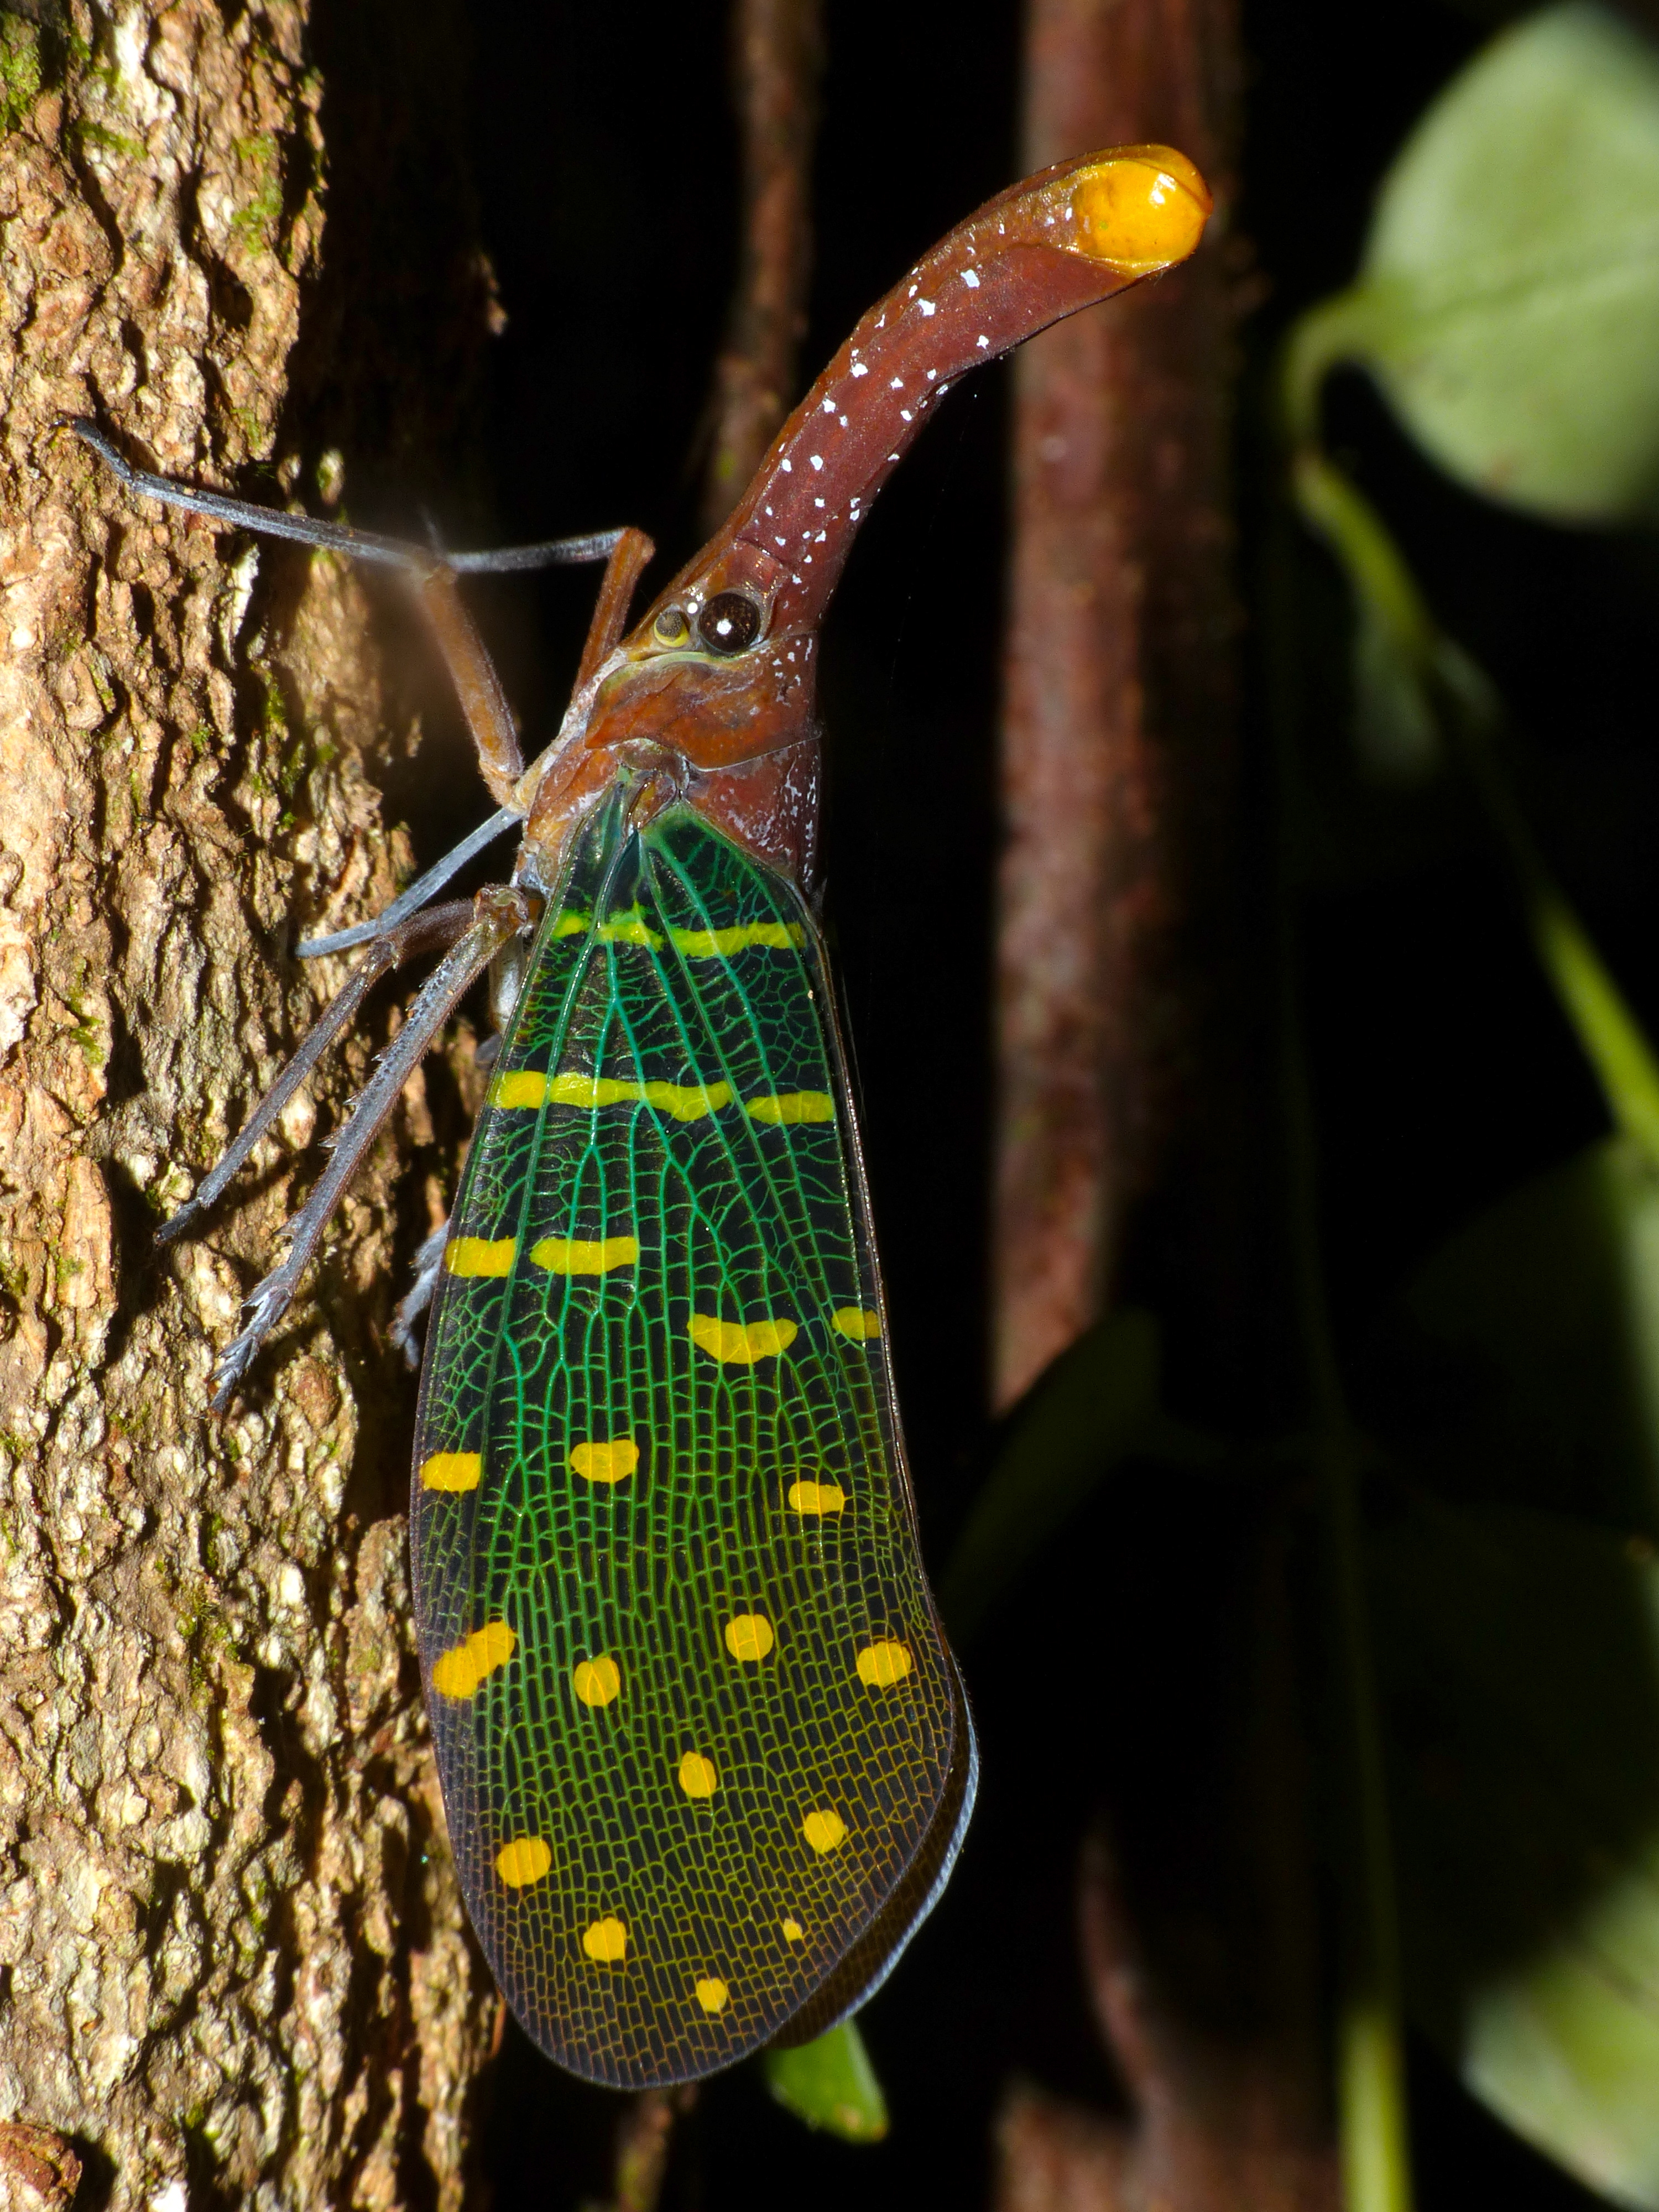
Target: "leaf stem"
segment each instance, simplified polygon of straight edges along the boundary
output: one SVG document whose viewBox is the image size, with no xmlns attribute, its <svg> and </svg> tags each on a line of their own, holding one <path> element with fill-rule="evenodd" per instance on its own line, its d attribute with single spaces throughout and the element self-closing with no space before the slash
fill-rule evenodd
<svg viewBox="0 0 1659 2212">
<path fill-rule="evenodd" d="M 1317 449 L 1305 447 L 1292 461 L 1291 483 L 1297 506 L 1309 526 L 1331 547 L 1370 615 L 1388 627 L 1402 663 L 1411 668 L 1439 724 L 1456 746 L 1486 816 L 1515 871 L 1536 957 L 1602 1089 L 1611 1116 L 1652 1167 L 1659 1170 L 1659 1060 L 1569 899 L 1544 860 L 1522 811 L 1503 758 L 1504 711 L 1494 689 L 1478 665 L 1438 626 L 1390 532 L 1364 495 Z"/>
<path fill-rule="evenodd" d="M 1411 2212 L 1413 2200 L 1396 1911 L 1385 1778 L 1365 1591 L 1359 1495 L 1360 1448 L 1344 1394 L 1326 1292 L 1317 1204 L 1317 1146 L 1299 979 L 1301 964 L 1288 842 L 1295 759 L 1291 610 L 1285 603 L 1289 549 L 1281 545 L 1273 566 L 1279 586 L 1272 609 L 1273 725 L 1279 756 L 1280 841 L 1279 908 L 1279 1035 L 1294 1288 L 1311 1423 L 1311 1456 L 1322 1510 L 1341 1763 L 1343 1922 L 1335 2065 L 1340 2160 L 1346 2212 Z"/>
<path fill-rule="evenodd" d="M 1412 2193 L 1395 1883 L 1361 1539 L 1358 1443 L 1343 1393 L 1325 1292 L 1316 1210 L 1316 1149 L 1297 977 L 1295 937 L 1286 903 L 1282 1029 L 1297 1297 L 1312 1416 L 1312 1455 L 1324 1517 L 1341 1739 L 1345 1759 L 1346 1863 L 1353 1869 L 1346 1896 L 1336 2057 L 1340 2143 L 1346 2212 L 1411 2212 Z"/>
</svg>

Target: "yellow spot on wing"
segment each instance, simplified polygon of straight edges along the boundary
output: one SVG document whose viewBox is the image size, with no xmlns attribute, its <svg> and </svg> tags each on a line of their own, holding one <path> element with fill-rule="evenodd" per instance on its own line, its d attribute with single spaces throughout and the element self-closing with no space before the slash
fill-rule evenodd
<svg viewBox="0 0 1659 2212">
<path fill-rule="evenodd" d="M 847 1832 L 845 1822 L 838 1813 L 829 1808 L 810 1812 L 802 1821 L 802 1832 L 805 1841 L 813 1850 L 820 1854 L 827 1854 L 836 1849 L 845 1838 Z"/>
<path fill-rule="evenodd" d="M 706 1798 L 713 1796 L 718 1786 L 718 1777 L 713 1760 L 695 1752 L 686 1752 L 679 1764 L 678 1779 L 682 1790 L 690 1797 Z"/>
<path fill-rule="evenodd" d="M 844 1491 L 836 1484 L 802 1480 L 793 1483 L 787 1493 L 787 1504 L 796 1512 L 805 1516 L 837 1515 L 842 1511 L 846 1502 Z"/>
<path fill-rule="evenodd" d="M 582 1936 L 582 1948 L 587 1955 L 599 1964 L 618 1964 L 625 1956 L 628 1939 L 626 1928 L 621 1920 L 613 1917 L 605 1917 L 591 1924 Z"/>
<path fill-rule="evenodd" d="M 644 1103 L 684 1123 L 697 1120 L 730 1103 L 733 1095 L 728 1085 L 682 1086 L 661 1081 L 641 1083 L 566 1071 L 547 1080 L 546 1097 L 550 1103 L 593 1109 L 620 1103 Z"/>
<path fill-rule="evenodd" d="M 633 1082 L 588 1075 L 576 1071 L 565 1071 L 554 1075 L 548 1083 L 547 1096 L 550 1103 L 590 1109 L 638 1099 L 641 1088 Z"/>
<path fill-rule="evenodd" d="M 499 1075 L 489 1088 L 489 1103 L 503 1109 L 532 1109 L 541 1107 L 547 1095 L 548 1079 L 544 1074 L 532 1071 L 508 1071 Z"/>
<path fill-rule="evenodd" d="M 445 1452 L 433 1455 L 422 1462 L 419 1472 L 422 1487 L 437 1492 L 460 1492 L 477 1488 L 482 1478 L 482 1455 L 476 1452 Z"/>
<path fill-rule="evenodd" d="M 572 1686 L 577 1699 L 591 1707 L 603 1707 L 616 1698 L 621 1689 L 620 1670 L 616 1659 L 607 1655 L 595 1659 L 579 1662 L 573 1669 Z"/>
<path fill-rule="evenodd" d="M 577 911 L 567 911 L 561 914 L 554 927 L 552 933 L 555 939 L 586 933 L 592 925 L 592 915 Z"/>
<path fill-rule="evenodd" d="M 724 2009 L 729 1999 L 729 1990 L 726 1984 L 716 1977 L 706 1977 L 696 1981 L 695 1992 L 698 2002 L 706 2012 L 714 2015 Z"/>
<path fill-rule="evenodd" d="M 457 1700 L 469 1698 L 486 1675 L 507 1663 L 517 1644 L 514 1630 L 504 1621 L 494 1621 L 471 1634 L 465 1644 L 441 1654 L 433 1664 L 431 1683 L 439 1694 Z"/>
<path fill-rule="evenodd" d="M 755 1120 L 775 1125 L 830 1122 L 836 1118 L 834 1099 L 828 1094 L 811 1091 L 757 1096 L 745 1102 L 747 1113 Z"/>
<path fill-rule="evenodd" d="M 538 1837 L 516 1838 L 507 1843 L 497 1854 L 495 1866 L 500 1879 L 509 1887 L 520 1887 L 533 1883 L 546 1875 L 551 1863 L 551 1850 L 546 1841 Z"/>
<path fill-rule="evenodd" d="M 511 1273 L 517 1248 L 517 1239 L 492 1240 L 471 1237 L 452 1237 L 445 1248 L 445 1265 L 448 1273 L 458 1277 L 505 1277 Z"/>
<path fill-rule="evenodd" d="M 708 1087 L 675 1085 L 665 1082 L 652 1081 L 640 1086 L 640 1094 L 647 1103 L 682 1122 L 693 1121 L 730 1103 L 733 1095 L 729 1085 L 722 1083 Z"/>
<path fill-rule="evenodd" d="M 838 1309 L 831 1315 L 831 1325 L 839 1333 L 854 1341 L 872 1340 L 879 1336 L 881 1328 L 880 1316 L 874 1310 L 852 1306 Z"/>
<path fill-rule="evenodd" d="M 552 1237 L 542 1239 L 532 1246 L 530 1255 L 532 1263 L 556 1273 L 568 1276 L 602 1274 L 637 1261 L 640 1251 L 638 1240 L 629 1236 L 599 1240 L 585 1240 Z"/>
<path fill-rule="evenodd" d="M 591 1481 L 612 1485 L 629 1477 L 639 1465 L 640 1451 L 634 1439 L 623 1437 L 604 1442 L 590 1441 L 577 1444 L 568 1455 L 568 1464 L 574 1473 Z"/>
<path fill-rule="evenodd" d="M 897 1640 L 885 1639 L 876 1641 L 859 1652 L 855 1662 L 858 1677 L 868 1687 L 884 1688 L 892 1686 L 913 1671 L 914 1658 L 908 1646 Z"/>
<path fill-rule="evenodd" d="M 773 1626 L 766 1616 L 757 1613 L 740 1613 L 728 1620 L 724 1630 L 724 1640 L 732 1657 L 741 1662 L 756 1662 L 764 1659 L 773 1647 L 775 1639 Z"/>
<path fill-rule="evenodd" d="M 707 958 L 730 956 L 751 946 L 787 950 L 805 944 L 805 930 L 799 923 L 761 922 L 710 931 L 672 929 L 669 937 L 675 948 L 691 957 Z"/>
<path fill-rule="evenodd" d="M 784 1918 L 781 1923 L 781 1930 L 786 1941 L 791 1943 L 804 1942 L 805 1931 L 800 1923 L 793 1917 Z"/>
<path fill-rule="evenodd" d="M 788 1318 L 768 1320 L 747 1325 L 724 1322 L 716 1317 L 693 1313 L 688 1324 L 690 1340 L 700 1349 L 724 1364 L 750 1364 L 785 1352 L 799 1333 L 798 1323 Z"/>
<path fill-rule="evenodd" d="M 662 938 L 645 923 L 641 909 L 635 908 L 623 913 L 609 917 L 599 925 L 597 933 L 601 941 L 635 945 L 654 948 L 662 945 Z"/>
</svg>

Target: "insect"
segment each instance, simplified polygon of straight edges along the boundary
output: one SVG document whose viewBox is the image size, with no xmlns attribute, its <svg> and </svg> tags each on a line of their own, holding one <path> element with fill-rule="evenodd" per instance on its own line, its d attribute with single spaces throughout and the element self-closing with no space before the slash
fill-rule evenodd
<svg viewBox="0 0 1659 2212">
<path fill-rule="evenodd" d="M 968 1705 L 925 1580 L 885 1340 L 885 1316 L 847 1068 L 816 911 L 817 631 L 860 520 L 937 400 L 964 370 L 1192 252 L 1211 202 L 1182 155 L 1143 146 L 1064 163 L 998 196 L 933 249 L 862 320 L 786 425 L 731 520 L 629 629 L 629 601 L 653 547 L 631 529 L 495 554 L 447 556 L 179 485 L 132 469 L 94 425 L 74 426 L 134 490 L 233 525 L 393 564 L 407 574 L 458 690 L 498 812 L 374 922 L 312 943 L 310 952 L 363 947 L 356 971 L 166 1237 L 200 1220 L 382 973 L 417 953 L 441 951 L 216 1371 L 222 1406 L 288 1304 L 348 1182 L 410 1075 L 467 989 L 489 970 L 502 1039 L 450 1221 L 427 1250 L 402 1326 L 431 1297 L 417 1422 L 411 1537 L 421 1661 L 454 1856 L 474 1924 L 514 2011 L 549 2057 L 593 2081 L 632 2087 L 701 2077 L 775 2039 L 805 2040 L 853 2012 L 882 1981 L 944 1886 L 972 1808 L 977 1761 Z M 531 765 L 456 582 L 464 574 L 603 558 L 607 566 L 570 706 L 555 741 Z M 433 905 L 454 869 L 509 828 L 521 835 L 511 884 Z"/>
</svg>

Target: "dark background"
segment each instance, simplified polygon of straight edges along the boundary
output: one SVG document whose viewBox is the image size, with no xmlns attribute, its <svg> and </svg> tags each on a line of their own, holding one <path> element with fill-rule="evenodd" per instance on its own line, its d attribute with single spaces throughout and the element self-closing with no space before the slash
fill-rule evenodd
<svg viewBox="0 0 1659 2212">
<path fill-rule="evenodd" d="M 906 1419 L 929 1559 L 942 1563 L 994 1443 L 985 1416 L 989 933 L 1008 371 L 998 367 L 965 385 L 900 472 L 863 533 L 826 631 L 823 705 L 830 733 L 829 921 L 849 1000 Z M 981 1808 L 952 1889 L 862 2025 L 893 2110 L 890 2141 L 866 2150 L 809 2136 L 769 2105 L 752 2068 L 707 2085 L 676 2148 L 671 2203 L 787 2202 L 793 2209 L 986 2203 L 992 2112 L 1014 2075 L 1108 2109 L 1121 2100 L 1091 2024 L 1075 1949 L 1073 1869 L 1099 1769 L 1127 1761 L 1176 1808 L 1200 1753 L 1170 1722 L 1185 1675 L 1212 1668 L 1233 1625 L 1185 1534 L 1218 1498 L 1167 1481 L 1109 1489 L 1068 1537 L 1042 1588 L 1060 1662 L 1041 1702 L 1023 1688 L 1017 1602 L 968 1655 L 986 1758 Z M 723 8 L 472 0 L 470 52 L 452 58 L 506 326 L 487 360 L 482 444 L 464 481 L 401 482 L 459 542 L 514 541 L 630 521 L 657 538 L 665 574 L 690 554 L 714 360 L 733 279 L 739 206 Z M 1401 1279 L 1471 1212 L 1604 1127 L 1600 1099 L 1533 966 L 1501 868 L 1457 793 L 1359 793 L 1346 738 L 1343 592 L 1310 548 L 1302 579 L 1323 659 L 1310 669 L 1316 825 L 1304 881 L 1306 981 L 1332 1291 L 1344 1347 L 1356 1355 Z M 1649 866 L 1659 823 L 1651 624 L 1656 556 L 1650 541 L 1574 536 L 1514 519 L 1459 494 L 1419 460 L 1357 378 L 1332 392 L 1332 442 L 1396 527 L 1443 623 L 1490 670 L 1518 717 L 1523 792 L 1549 854 L 1640 1012 L 1659 1023 Z M 1352 276 L 1375 185 L 1412 119 L 1500 15 L 1419 0 L 1257 0 L 1244 11 L 1250 82 L 1240 222 L 1257 270 L 1240 404 L 1241 586 L 1254 590 L 1268 463 L 1256 426 L 1273 342 L 1298 309 Z M 817 251 L 804 380 L 910 259 L 1018 172 L 1018 9 L 1007 0 L 945 9 L 828 0 L 828 69 L 817 179 Z M 509 2029 L 485 2137 L 499 2205 L 559 2211 L 605 2193 L 615 2100 L 556 2074 Z M 1413 2050 L 1420 2204 L 1561 2207 L 1590 2201 L 1488 2121 L 1425 2050 Z M 552 733 L 592 599 L 580 573 L 501 591 L 483 610 L 533 748 Z M 458 732 L 437 730 L 402 802 L 427 859 L 453 835 L 466 769 Z M 374 482 L 354 483 L 356 518 L 377 522 Z M 331 100 L 367 96 L 329 70 Z"/>
</svg>

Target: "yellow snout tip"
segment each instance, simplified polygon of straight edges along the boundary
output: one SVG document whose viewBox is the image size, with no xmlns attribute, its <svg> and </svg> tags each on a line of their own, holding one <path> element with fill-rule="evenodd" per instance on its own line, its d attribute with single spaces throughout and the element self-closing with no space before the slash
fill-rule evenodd
<svg viewBox="0 0 1659 2212">
<path fill-rule="evenodd" d="M 1134 274 L 1150 273 L 1184 260 L 1198 245 L 1214 201 L 1202 174 L 1185 155 L 1168 147 L 1151 145 L 1115 149 L 1097 157 L 1074 171 L 1065 185 L 1066 216 L 1061 234 L 1068 249 Z"/>
</svg>

